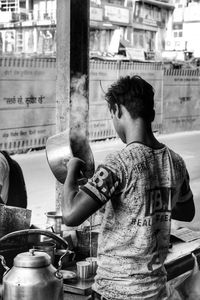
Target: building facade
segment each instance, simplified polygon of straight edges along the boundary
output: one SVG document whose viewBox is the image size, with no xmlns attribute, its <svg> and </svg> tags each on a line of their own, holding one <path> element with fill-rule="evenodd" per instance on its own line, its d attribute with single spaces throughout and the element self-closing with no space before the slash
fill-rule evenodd
<svg viewBox="0 0 200 300">
<path fill-rule="evenodd" d="M 106 56 L 112 56 L 120 54 L 125 55 L 131 59 L 138 58 L 155 59 L 157 54 L 161 53 L 165 48 L 166 33 L 168 28 L 172 28 L 172 16 L 174 6 L 168 2 L 164 1 L 148 0 L 90 0 L 90 52 L 91 56 L 95 55 Z M 56 0 L 2 0 L 0 3 L 0 55 L 33 56 L 51 56 L 55 57 L 56 53 Z"/>
<path fill-rule="evenodd" d="M 200 28 L 200 0 L 195 1 L 191 0 L 174 0 L 174 7 L 175 7 L 172 19 L 172 26 L 169 30 L 167 35 L 166 44 L 166 50 L 172 51 L 183 52 L 183 51 L 192 53 L 196 57 L 200 57 L 200 44 L 198 39 L 198 35 Z"/>
</svg>

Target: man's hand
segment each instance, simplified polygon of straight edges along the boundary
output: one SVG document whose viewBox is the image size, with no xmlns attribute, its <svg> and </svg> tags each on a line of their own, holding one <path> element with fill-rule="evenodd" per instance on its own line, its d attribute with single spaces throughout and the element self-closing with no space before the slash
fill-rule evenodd
<svg viewBox="0 0 200 300">
<path fill-rule="evenodd" d="M 82 160 L 78 158 L 74 157 L 70 159 L 67 165 L 67 167 L 69 170 L 73 170 L 75 172 L 80 171 L 82 168 L 84 171 L 85 166 L 85 162 Z"/>
<path fill-rule="evenodd" d="M 79 178 L 81 177 L 81 174 L 83 174 L 85 167 L 85 162 L 82 160 L 78 158 L 74 157 L 70 159 L 67 165 L 67 168 L 69 173 L 74 175 L 74 177 Z"/>
<path fill-rule="evenodd" d="M 88 181 L 87 180 L 84 176 L 85 166 L 85 162 L 78 158 L 74 157 L 70 159 L 67 165 L 67 176 L 68 180 L 70 179 L 71 184 L 78 185 L 84 184 Z"/>
</svg>

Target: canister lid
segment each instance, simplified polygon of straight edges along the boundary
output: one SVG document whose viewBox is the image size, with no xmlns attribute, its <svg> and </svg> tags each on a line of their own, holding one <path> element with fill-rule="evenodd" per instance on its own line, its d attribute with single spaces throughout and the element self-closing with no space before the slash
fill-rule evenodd
<svg viewBox="0 0 200 300">
<path fill-rule="evenodd" d="M 29 268 L 33 268 L 42 267 L 50 265 L 51 261 L 51 259 L 49 255 L 47 253 L 35 251 L 35 249 L 30 249 L 29 252 L 24 252 L 17 255 L 14 259 L 14 266 L 18 267 Z"/>
</svg>

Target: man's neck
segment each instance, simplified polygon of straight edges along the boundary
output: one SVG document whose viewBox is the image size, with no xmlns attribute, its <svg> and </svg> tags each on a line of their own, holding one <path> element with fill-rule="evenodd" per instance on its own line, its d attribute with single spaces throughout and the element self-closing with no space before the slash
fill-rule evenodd
<svg viewBox="0 0 200 300">
<path fill-rule="evenodd" d="M 133 121 L 126 133 L 126 143 L 129 144 L 135 141 L 142 143 L 152 148 L 160 148 L 162 145 L 155 137 L 152 131 L 151 124 L 149 123 L 145 123 L 144 120 L 139 118 L 139 119 Z M 132 127 L 132 131 L 131 129 Z"/>
</svg>

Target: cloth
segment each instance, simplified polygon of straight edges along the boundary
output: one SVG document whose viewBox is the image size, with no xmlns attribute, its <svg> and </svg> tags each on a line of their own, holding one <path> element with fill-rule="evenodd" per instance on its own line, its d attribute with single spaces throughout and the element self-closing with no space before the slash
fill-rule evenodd
<svg viewBox="0 0 200 300">
<path fill-rule="evenodd" d="M 108 300 L 96 292 L 94 291 L 92 291 L 92 296 L 91 300 Z"/>
<path fill-rule="evenodd" d="M 8 199 L 9 181 L 9 167 L 8 163 L 6 159 L 2 153 L 0 153 L 0 183 L 1 189 L 0 196 L 4 204 L 6 204 Z"/>
<path fill-rule="evenodd" d="M 94 175 L 82 189 L 82 190 L 90 195 L 96 201 L 104 205 L 102 211 L 102 220 L 98 244 L 98 267 L 93 288 L 96 292 L 109 299 L 137 300 L 152 299 L 167 299 L 166 276 L 166 271 L 164 267 L 164 261 L 168 252 L 170 234 L 171 214 L 171 207 L 178 201 L 187 201 L 192 194 L 189 185 L 189 177 L 183 159 L 177 154 L 163 145 L 161 149 L 153 149 L 140 143 L 131 143 L 121 150 L 108 156 L 103 164 L 98 167 Z"/>
<path fill-rule="evenodd" d="M 167 284 L 166 286 L 167 290 L 167 297 L 164 299 L 169 300 L 184 300 L 176 289 L 168 283 Z M 92 291 L 92 295 L 91 300 L 107 300 L 109 299 L 105 298 L 96 292 L 94 291 Z"/>
</svg>

